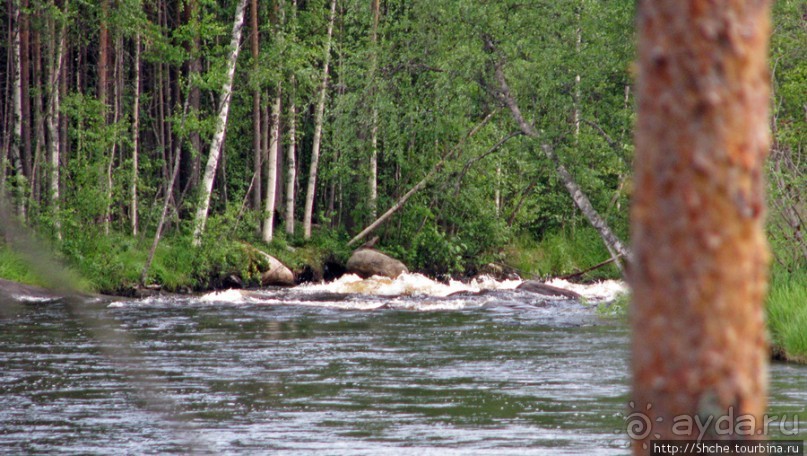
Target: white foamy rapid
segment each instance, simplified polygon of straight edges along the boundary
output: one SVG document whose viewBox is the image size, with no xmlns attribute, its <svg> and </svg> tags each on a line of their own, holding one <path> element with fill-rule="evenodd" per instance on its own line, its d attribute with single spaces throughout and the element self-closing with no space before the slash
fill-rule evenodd
<svg viewBox="0 0 807 456">
<path fill-rule="evenodd" d="M 616 280 L 608 280 L 587 284 L 577 284 L 561 279 L 553 279 L 545 283 L 549 285 L 576 292 L 592 303 L 596 303 L 612 301 L 622 294 L 628 293 L 629 289 L 625 282 Z"/>
<path fill-rule="evenodd" d="M 325 283 L 304 284 L 293 288 L 270 288 L 258 290 L 240 290 L 234 289 L 207 293 L 196 298 L 180 298 L 205 304 L 260 305 L 291 305 L 325 307 L 350 310 L 371 310 L 381 308 L 391 308 L 421 311 L 440 310 L 456 310 L 484 305 L 501 300 L 502 295 L 479 295 L 486 291 L 515 291 L 524 281 L 519 279 L 498 281 L 488 276 L 480 276 L 467 283 L 453 280 L 446 283 L 439 282 L 417 273 L 406 273 L 395 279 L 376 276 L 366 279 L 349 273 L 336 280 Z M 591 305 L 614 300 L 618 295 L 629 292 L 626 284 L 620 281 L 610 280 L 589 284 L 575 284 L 558 278 L 546 283 L 552 286 L 576 292 L 585 298 L 586 302 Z M 131 305 L 157 305 L 166 300 L 163 296 L 134 301 L 114 302 L 109 307 L 121 307 Z M 533 302 L 527 291 L 519 291 L 517 301 Z M 546 295 L 545 299 L 554 300 L 559 298 Z M 540 301 L 542 295 L 536 295 Z"/>
<path fill-rule="evenodd" d="M 203 295 L 199 298 L 200 301 L 208 303 L 219 302 L 223 302 L 235 304 L 242 304 L 246 302 L 245 296 L 241 290 L 235 289 L 229 289 L 227 290 L 211 292 Z"/>
<path fill-rule="evenodd" d="M 452 280 L 446 284 L 435 281 L 419 273 L 406 273 L 395 279 L 377 276 L 365 279 L 353 274 L 347 274 L 332 282 L 298 286 L 299 291 L 336 293 L 341 294 L 360 294 L 387 297 L 400 296 L 421 296 L 444 297 L 460 292 L 478 293 L 484 290 L 513 290 L 523 281 L 517 280 L 498 281 L 485 276 L 475 278 L 468 283 Z"/>
</svg>

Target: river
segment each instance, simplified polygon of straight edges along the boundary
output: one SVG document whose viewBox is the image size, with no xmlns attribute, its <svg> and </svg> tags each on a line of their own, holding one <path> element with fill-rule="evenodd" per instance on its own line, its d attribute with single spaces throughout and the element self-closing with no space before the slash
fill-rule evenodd
<svg viewBox="0 0 807 456">
<path fill-rule="evenodd" d="M 136 300 L 94 300 L 80 304 L 85 312 L 61 300 L 16 299 L 2 304 L 0 326 L 0 454 L 132 454 L 427 455 L 478 454 L 595 455 L 628 454 L 625 412 L 628 399 L 628 328 L 624 321 L 599 318 L 595 306 L 612 298 L 623 286 L 617 282 L 573 287 L 587 298 L 584 304 L 514 290 L 517 281 L 443 285 L 412 274 L 399 281 L 363 281 L 348 278 L 329 284 L 245 292 L 233 291 L 196 296 L 168 296 Z M 771 411 L 792 418 L 785 432 L 793 428 L 794 415 L 805 413 L 807 368 L 775 363 L 771 375 Z"/>
</svg>

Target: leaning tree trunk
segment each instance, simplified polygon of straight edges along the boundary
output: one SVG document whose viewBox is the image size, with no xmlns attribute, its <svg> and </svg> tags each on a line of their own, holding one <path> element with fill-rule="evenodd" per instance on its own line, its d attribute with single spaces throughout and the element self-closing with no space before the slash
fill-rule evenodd
<svg viewBox="0 0 807 456">
<path fill-rule="evenodd" d="M 551 145 L 545 143 L 541 146 L 545 155 L 554 165 L 557 173 L 570 195 L 575 204 L 598 232 L 604 243 L 615 259 L 619 257 L 629 258 L 629 250 L 611 230 L 607 223 L 599 214 L 593 206 L 588 198 L 559 159 Z M 540 140 L 540 132 L 524 118 L 516 101 L 511 93 L 504 74 L 503 61 L 499 61 L 496 66 L 495 73 L 499 84 L 500 96 L 525 135 Z M 493 48 L 492 42 L 488 41 L 487 46 Z M 616 260 L 617 265 L 622 268 L 621 264 Z"/>
<path fill-rule="evenodd" d="M 207 220 L 213 184 L 224 138 L 232 92 L 232 86 L 234 78 L 236 63 L 240 48 L 241 35 L 244 19 L 244 11 L 247 0 L 240 0 L 237 6 L 233 26 L 227 68 L 227 77 L 220 94 L 219 107 L 215 133 L 209 149 L 209 155 L 203 179 L 203 198 L 195 216 L 193 245 L 197 247 L 201 245 L 201 239 Z"/>
<path fill-rule="evenodd" d="M 311 236 L 311 228 L 319 158 L 325 105 L 327 93 L 329 69 L 331 44 L 336 11 L 336 0 L 331 0 L 329 25 L 327 31 L 327 39 L 326 43 L 323 67 L 323 74 L 320 89 L 319 97 L 316 109 L 315 126 L 309 175 L 305 204 L 303 221 L 304 237 L 308 240 Z"/>
<path fill-rule="evenodd" d="M 761 438 L 766 401 L 767 347 L 763 305 L 769 256 L 764 229 L 764 162 L 768 149 L 769 70 L 766 61 L 769 32 L 769 0 L 718 0 L 710 2 L 671 0 L 643 0 L 639 2 L 639 61 L 635 188 L 631 219 L 634 256 L 630 273 L 633 290 L 633 412 L 645 414 L 653 428 L 634 442 L 634 454 L 649 454 L 648 439 L 691 439 L 700 436 L 697 426 L 690 434 L 672 426 L 676 416 L 728 418 L 732 436 L 710 428 L 704 439 Z M 748 418 L 744 426 L 734 420 Z"/>
</svg>

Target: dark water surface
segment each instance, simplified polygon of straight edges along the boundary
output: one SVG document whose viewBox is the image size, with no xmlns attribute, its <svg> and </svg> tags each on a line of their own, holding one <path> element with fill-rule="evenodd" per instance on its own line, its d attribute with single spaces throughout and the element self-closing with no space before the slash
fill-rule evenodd
<svg viewBox="0 0 807 456">
<path fill-rule="evenodd" d="M 624 415 L 627 404 L 628 332 L 624 323 L 603 321 L 589 307 L 569 301 L 543 301 L 521 292 L 499 291 L 476 297 L 434 298 L 412 297 L 386 300 L 380 310 L 353 310 L 384 298 L 270 291 L 238 302 L 191 298 L 167 298 L 93 305 L 92 315 L 113 322 L 112 331 L 102 332 L 63 303 L 3 304 L 0 320 L 0 454 L 321 454 L 325 455 L 384 454 L 450 455 L 455 454 L 627 454 Z M 773 409 L 782 413 L 805 414 L 807 369 L 777 364 L 772 373 Z M 135 351 L 121 350 L 119 339 L 131 341 Z"/>
</svg>

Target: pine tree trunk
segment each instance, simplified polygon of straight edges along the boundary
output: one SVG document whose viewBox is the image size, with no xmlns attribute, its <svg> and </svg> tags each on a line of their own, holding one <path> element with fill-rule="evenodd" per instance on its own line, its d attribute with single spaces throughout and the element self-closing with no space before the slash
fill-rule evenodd
<svg viewBox="0 0 807 456">
<path fill-rule="evenodd" d="M 233 25 L 231 42 L 227 65 L 227 77 L 221 92 L 215 133 L 209 149 L 209 155 L 202 182 L 203 188 L 203 198 L 195 216 L 194 227 L 194 237 L 193 244 L 197 247 L 201 245 L 201 239 L 207 219 L 213 184 L 225 134 L 237 58 L 239 54 L 241 35 L 244 19 L 244 11 L 246 4 L 246 0 L 240 0 L 237 6 Z"/>
<path fill-rule="evenodd" d="M 261 142 L 261 92 L 259 88 L 253 89 L 253 163 L 255 179 L 252 191 L 253 193 L 253 209 L 259 213 L 261 209 L 262 187 L 261 169 L 262 165 Z M 253 62 L 253 68 L 256 72 L 258 68 L 259 48 L 260 44 L 259 39 L 260 32 L 258 24 L 258 0 L 251 0 L 251 47 Z"/>
<path fill-rule="evenodd" d="M 333 29 L 336 12 L 336 0 L 331 0 L 330 13 L 323 67 L 323 73 L 318 101 L 316 108 L 315 121 L 315 128 L 313 141 L 312 152 L 303 218 L 304 238 L 308 240 L 311 236 L 311 229 L 319 159 L 325 105 L 327 94 L 329 72 L 330 54 L 332 42 Z"/>
<path fill-rule="evenodd" d="M 130 192 L 130 218 L 132 233 L 133 237 L 138 235 L 138 191 L 139 169 L 139 146 L 140 106 L 141 86 L 140 82 L 141 76 L 140 60 L 141 52 L 141 38 L 139 33 L 135 35 L 134 69 L 134 92 L 132 112 L 132 176 Z"/>
<path fill-rule="evenodd" d="M 278 156 L 282 145 L 280 141 L 280 113 L 281 105 L 282 85 L 278 82 L 275 97 L 272 107 L 271 120 L 272 123 L 271 128 L 267 166 L 268 171 L 266 184 L 265 217 L 262 234 L 263 241 L 268 243 L 273 240 L 274 226 L 274 215 L 276 203 L 276 197 L 278 170 Z"/>
<path fill-rule="evenodd" d="M 289 130 L 288 129 L 289 142 L 287 150 L 286 171 L 286 188 L 285 219 L 285 231 L 289 234 L 294 234 L 295 228 L 295 195 L 296 173 L 296 103 L 295 99 L 296 93 L 296 82 L 293 76 L 291 82 L 292 90 L 289 96 L 289 110 L 288 114 Z"/>
<path fill-rule="evenodd" d="M 643 0 L 638 3 L 639 69 L 637 88 L 638 111 L 635 171 L 636 188 L 631 214 L 634 255 L 630 273 L 633 290 L 632 320 L 633 412 L 644 414 L 653 429 L 646 438 L 634 440 L 634 455 L 650 454 L 642 445 L 654 440 L 701 438 L 698 427 L 689 434 L 673 426 L 676 416 L 698 417 L 716 422 L 725 416 L 733 433 L 720 435 L 721 439 L 764 439 L 768 355 L 763 304 L 769 258 L 764 227 L 765 204 L 764 161 L 769 149 L 769 71 L 767 63 L 771 2 L 754 0 L 702 2 L 682 2 L 678 0 Z M 703 440 L 715 439 L 717 429 L 709 429 Z"/>
</svg>

